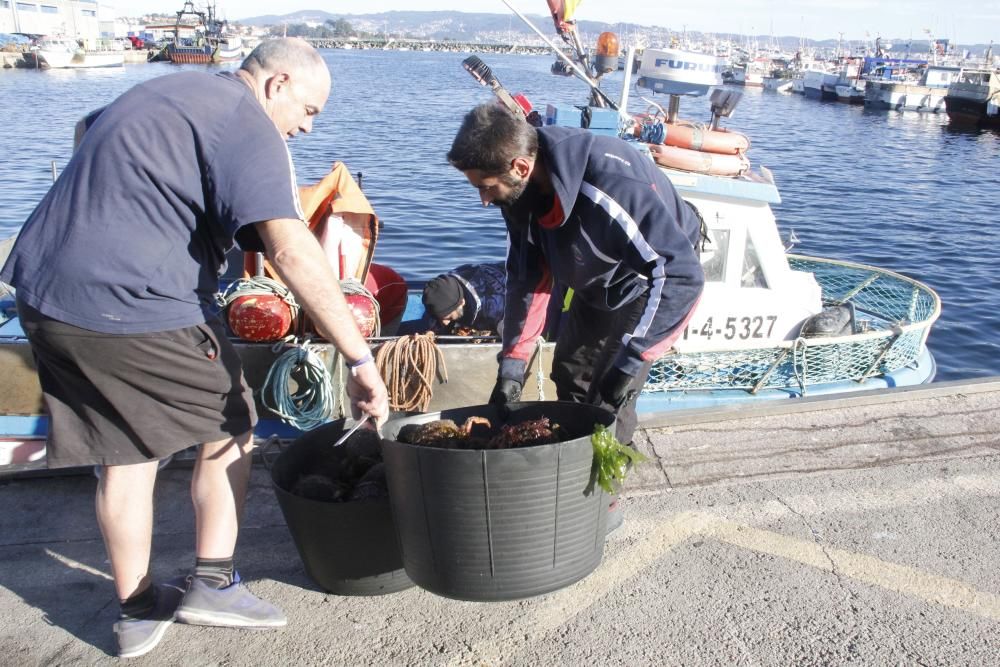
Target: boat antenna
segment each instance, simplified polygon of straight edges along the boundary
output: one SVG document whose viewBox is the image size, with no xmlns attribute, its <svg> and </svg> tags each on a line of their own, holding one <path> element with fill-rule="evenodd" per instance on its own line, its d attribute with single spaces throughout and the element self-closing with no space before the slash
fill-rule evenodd
<svg viewBox="0 0 1000 667">
<path fill-rule="evenodd" d="M 503 0 L 504 4 L 512 11 L 550 47 L 557 57 L 564 61 L 579 78 L 589 85 L 594 95 L 610 108 L 617 111 L 619 110 L 618 106 L 598 85 L 595 81 L 574 62 L 567 56 L 542 32 L 524 15 L 517 9 L 513 6 L 509 0 Z"/>
</svg>

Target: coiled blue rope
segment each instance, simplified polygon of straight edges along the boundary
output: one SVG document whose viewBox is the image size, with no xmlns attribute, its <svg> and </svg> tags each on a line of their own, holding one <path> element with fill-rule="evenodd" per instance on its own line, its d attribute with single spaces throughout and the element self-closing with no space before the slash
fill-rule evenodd
<svg viewBox="0 0 1000 667">
<path fill-rule="evenodd" d="M 643 124 L 639 139 L 641 142 L 655 144 L 662 144 L 666 136 L 666 129 L 664 123 Z"/>
<path fill-rule="evenodd" d="M 330 375 L 321 358 L 315 353 L 307 340 L 300 346 L 295 344 L 276 359 L 269 370 L 261 391 L 261 400 L 264 406 L 279 416 L 283 422 L 303 431 L 311 430 L 329 421 L 333 412 L 334 392 Z M 294 374 L 296 390 L 292 392 L 290 383 Z"/>
</svg>

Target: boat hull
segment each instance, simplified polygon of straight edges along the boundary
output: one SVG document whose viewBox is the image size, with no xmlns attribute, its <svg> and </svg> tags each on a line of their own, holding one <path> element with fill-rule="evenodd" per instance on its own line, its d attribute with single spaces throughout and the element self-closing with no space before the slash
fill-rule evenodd
<svg viewBox="0 0 1000 667">
<path fill-rule="evenodd" d="M 43 67 L 53 69 L 99 68 L 120 67 L 124 65 L 125 57 L 123 52 L 70 53 L 66 52 L 40 50 L 37 55 L 40 59 Z"/>
<path fill-rule="evenodd" d="M 768 77 L 763 80 L 763 85 L 764 89 L 779 92 L 792 92 L 793 87 L 793 83 L 791 79 L 783 78 Z"/>
<path fill-rule="evenodd" d="M 204 64 L 234 62 L 242 59 L 242 48 L 229 48 L 221 46 L 186 47 L 182 46 L 169 45 L 166 51 L 167 58 L 172 62 L 180 64 Z"/>
<path fill-rule="evenodd" d="M 950 95 L 945 97 L 945 104 L 950 123 L 963 126 L 977 127 L 1000 128 L 1000 113 L 992 115 L 988 113 L 988 103 L 984 100 L 980 100 Z"/>
<path fill-rule="evenodd" d="M 946 89 L 896 83 L 874 82 L 870 81 L 866 85 L 864 99 L 865 106 L 871 109 L 880 110 L 913 111 L 931 113 L 940 113 L 945 111 L 945 103 Z"/>
<path fill-rule="evenodd" d="M 823 101 L 837 101 L 837 97 L 836 88 L 833 86 L 827 86 L 825 84 L 823 88 L 818 88 L 807 86 L 804 87 L 803 93 L 808 98 Z"/>
<path fill-rule="evenodd" d="M 893 372 L 859 381 L 846 380 L 810 385 L 805 388 L 797 387 L 767 388 L 755 393 L 740 389 L 724 389 L 647 393 L 641 394 L 637 406 L 640 417 L 673 410 L 716 408 L 723 405 L 743 405 L 754 404 L 764 401 L 776 401 L 800 398 L 846 394 L 864 391 L 887 389 L 931 383 L 936 376 L 937 364 L 929 348 L 924 348 L 915 360 L 909 365 Z"/>
<path fill-rule="evenodd" d="M 864 104 L 864 94 L 863 90 L 859 90 L 854 84 L 848 85 L 839 85 L 835 87 L 837 99 L 838 102 L 850 104 Z"/>
<path fill-rule="evenodd" d="M 802 80 L 803 92 L 807 98 L 822 100 L 836 100 L 836 86 L 838 79 L 838 75 L 830 72 L 815 70 L 808 70 L 803 73 Z"/>
</svg>

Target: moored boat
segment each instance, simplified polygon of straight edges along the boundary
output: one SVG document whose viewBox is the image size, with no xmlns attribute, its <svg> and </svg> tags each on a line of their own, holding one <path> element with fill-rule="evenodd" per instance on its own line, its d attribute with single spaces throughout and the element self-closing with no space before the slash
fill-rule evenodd
<svg viewBox="0 0 1000 667">
<path fill-rule="evenodd" d="M 952 124 L 978 127 L 1000 128 L 1000 71 L 981 68 L 963 69 L 954 82 L 949 85 L 944 99 L 949 120 Z"/>
<path fill-rule="evenodd" d="M 765 76 L 763 80 L 763 86 L 765 90 L 770 90 L 783 93 L 800 92 L 794 90 L 794 79 L 790 72 L 784 70 L 779 72 L 772 72 L 770 76 Z"/>
<path fill-rule="evenodd" d="M 960 69 L 956 67 L 922 64 L 914 68 L 903 68 L 902 72 L 886 67 L 878 68 L 865 83 L 864 103 L 867 108 L 879 110 L 914 111 L 936 113 L 945 112 L 945 98 L 948 87 L 958 76 Z"/>
<path fill-rule="evenodd" d="M 802 75 L 802 80 L 803 94 L 808 98 L 820 100 L 827 100 L 831 101 L 836 100 L 836 87 L 838 78 L 838 74 L 824 69 L 816 68 L 812 68 L 804 71 Z"/>
<path fill-rule="evenodd" d="M 122 49 L 84 49 L 77 41 L 66 37 L 48 36 L 40 38 L 32 49 L 37 65 L 42 68 L 58 69 L 122 67 L 126 58 Z"/>
<path fill-rule="evenodd" d="M 770 70 L 770 60 L 765 58 L 756 58 L 747 61 L 740 66 L 733 68 L 733 83 L 747 87 L 765 87 L 765 78 L 768 74 Z"/>
<path fill-rule="evenodd" d="M 864 86 L 865 82 L 856 80 L 845 83 L 840 83 L 835 86 L 837 101 L 850 104 L 863 104 L 865 95 Z"/>
<path fill-rule="evenodd" d="M 228 38 L 218 39 L 204 39 L 202 43 L 193 45 L 173 44 L 167 45 L 166 54 L 170 61 L 181 64 L 200 64 L 234 62 L 241 60 L 243 56 L 242 42 L 238 36 Z"/>
<path fill-rule="evenodd" d="M 174 33 L 174 41 L 168 44 L 163 52 L 164 57 L 172 62 L 183 64 L 203 64 L 233 62 L 241 60 L 244 54 L 244 45 L 240 36 L 228 31 L 227 22 L 216 19 L 214 3 L 208 3 L 205 12 L 196 10 L 192 2 L 185 2 L 184 7 L 177 14 Z M 197 16 L 200 21 L 201 30 L 194 39 L 185 41 L 180 40 L 180 28 L 183 18 L 190 15 Z"/>
<path fill-rule="evenodd" d="M 804 76 L 804 72 L 799 71 L 792 75 L 790 93 L 805 95 Z"/>
</svg>

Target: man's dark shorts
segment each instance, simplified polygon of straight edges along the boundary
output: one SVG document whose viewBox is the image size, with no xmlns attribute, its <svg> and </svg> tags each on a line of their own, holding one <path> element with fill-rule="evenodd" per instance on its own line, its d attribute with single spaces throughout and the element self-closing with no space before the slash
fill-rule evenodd
<svg viewBox="0 0 1000 667">
<path fill-rule="evenodd" d="M 124 465 L 160 459 L 202 442 L 212 442 L 247 433 L 257 422 L 252 393 L 243 376 L 240 361 L 220 322 L 216 321 L 182 329 L 144 334 L 121 335 L 98 333 L 53 320 L 19 301 L 18 310 L 23 328 L 32 345 L 50 423 L 47 445 L 47 463 L 50 468 L 87 465 Z"/>
</svg>

